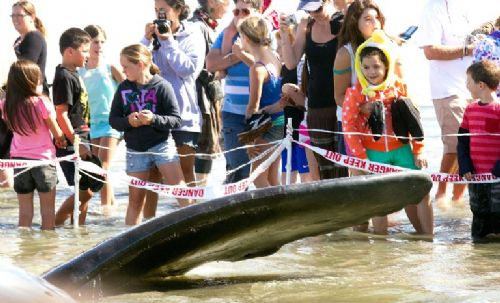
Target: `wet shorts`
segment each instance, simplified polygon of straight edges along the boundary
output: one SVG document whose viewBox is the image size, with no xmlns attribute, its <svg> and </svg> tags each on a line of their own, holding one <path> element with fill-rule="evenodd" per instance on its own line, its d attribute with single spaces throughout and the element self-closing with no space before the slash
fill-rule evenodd
<svg viewBox="0 0 500 303">
<path fill-rule="evenodd" d="M 456 95 L 440 99 L 433 99 L 433 102 L 437 120 L 441 129 L 442 140 L 443 144 L 443 153 L 456 153 L 457 145 L 457 136 L 446 136 L 452 134 L 457 134 L 462 120 L 465 109 L 468 104 L 468 100 L 467 100 Z"/>
<path fill-rule="evenodd" d="M 175 130 L 171 132 L 176 146 L 180 146 L 187 145 L 195 149 L 198 147 L 198 138 L 200 134 L 200 133 L 195 132 L 191 132 L 178 130 Z"/>
<path fill-rule="evenodd" d="M 93 178 L 84 173 L 80 173 L 79 188 L 80 190 L 85 191 L 89 189 L 93 192 L 98 192 L 103 187 L 103 183 L 95 179 L 104 179 L 99 175 L 89 174 L 95 178 Z M 74 162 L 62 161 L 60 165 L 66 180 L 68 186 L 74 186 L 75 184 L 74 180 L 75 176 L 75 167 Z M 69 148 L 65 149 L 60 149 L 56 148 L 56 154 L 58 158 L 73 154 L 74 155 L 73 146 L 69 146 Z M 88 159 L 84 159 L 84 161 L 89 161 L 101 167 L 101 163 L 97 156 L 92 155 L 92 157 Z"/>
<path fill-rule="evenodd" d="M 412 150 L 410 144 L 407 144 L 403 146 L 394 150 L 388 152 L 384 152 L 372 150 L 366 150 L 368 159 L 371 161 L 381 163 L 388 164 L 405 168 L 417 170 L 420 169 L 415 164 L 414 155 L 412 154 Z"/>
<path fill-rule="evenodd" d="M 57 171 L 55 165 L 45 165 L 43 166 L 34 167 L 22 173 L 14 178 L 14 189 L 16 193 L 21 194 L 27 194 L 32 192 L 36 190 L 40 193 L 46 193 L 51 191 L 55 189 L 57 182 Z M 24 168 L 20 169 L 14 169 L 14 175 L 19 173 L 26 169 Z M 14 158 L 17 159 L 24 159 L 22 158 Z"/>
<path fill-rule="evenodd" d="M 178 161 L 179 159 L 176 153 L 176 148 L 168 143 L 168 141 L 165 141 L 150 148 L 144 152 L 138 152 L 132 149 L 127 148 L 127 153 L 126 160 L 127 170 L 126 168 L 127 173 L 146 172 L 154 166 L 158 166 L 169 163 Z"/>
</svg>

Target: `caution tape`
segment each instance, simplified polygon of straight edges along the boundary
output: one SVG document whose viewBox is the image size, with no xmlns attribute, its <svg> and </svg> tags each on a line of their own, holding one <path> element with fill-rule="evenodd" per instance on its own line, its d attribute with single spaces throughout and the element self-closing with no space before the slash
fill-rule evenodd
<svg viewBox="0 0 500 303">
<path fill-rule="evenodd" d="M 375 174 L 397 172 L 411 170 L 409 169 L 392 165 L 380 163 L 345 155 L 335 152 L 315 147 L 305 143 L 294 140 L 292 141 L 296 143 L 312 150 L 330 161 L 339 165 Z M 500 182 L 500 179 L 491 174 L 474 174 L 470 181 L 465 179 L 457 174 L 435 173 L 429 173 L 429 174 L 433 182 L 442 182 L 466 184 L 473 183 L 495 183 Z"/>
</svg>

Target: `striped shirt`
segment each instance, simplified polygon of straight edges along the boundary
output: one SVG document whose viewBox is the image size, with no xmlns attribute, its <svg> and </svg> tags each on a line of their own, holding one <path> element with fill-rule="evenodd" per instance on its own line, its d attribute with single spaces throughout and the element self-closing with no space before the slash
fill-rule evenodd
<svg viewBox="0 0 500 303">
<path fill-rule="evenodd" d="M 227 69 L 227 74 L 225 79 L 224 92 L 225 93 L 222 111 L 241 115 L 245 115 L 249 99 L 249 68 L 244 62 L 240 62 Z M 222 31 L 212 46 L 215 49 L 221 49 L 223 40 L 224 31 Z M 239 35 L 235 35 L 233 42 L 239 37 Z"/>
<path fill-rule="evenodd" d="M 467 106 L 460 128 L 467 130 L 471 134 L 497 134 L 497 136 L 483 135 L 472 135 L 470 138 L 470 155 L 474 168 L 474 172 L 478 174 L 485 173 L 491 173 L 492 169 L 496 162 L 500 157 L 500 104 L 498 101 L 486 104 L 475 102 Z"/>
</svg>

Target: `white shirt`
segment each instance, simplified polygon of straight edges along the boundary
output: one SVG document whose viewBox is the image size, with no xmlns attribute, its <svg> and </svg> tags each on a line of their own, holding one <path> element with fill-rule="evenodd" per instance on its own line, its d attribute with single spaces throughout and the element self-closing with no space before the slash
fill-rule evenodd
<svg viewBox="0 0 500 303">
<path fill-rule="evenodd" d="M 460 0 L 430 0 L 427 4 L 421 21 L 418 38 L 418 43 L 421 48 L 432 45 L 442 45 L 463 47 L 467 36 L 473 29 L 468 15 L 469 9 L 465 6 L 468 1 Z M 444 60 L 430 60 L 430 77 L 431 93 L 432 99 L 439 99 L 455 95 L 470 99 L 470 94 L 466 87 L 466 69 L 472 62 L 472 56 L 467 56 L 462 59 Z"/>
</svg>

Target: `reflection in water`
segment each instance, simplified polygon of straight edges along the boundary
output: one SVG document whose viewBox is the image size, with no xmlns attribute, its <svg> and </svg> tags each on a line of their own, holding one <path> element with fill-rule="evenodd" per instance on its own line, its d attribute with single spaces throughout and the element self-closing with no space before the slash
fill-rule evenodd
<svg viewBox="0 0 500 303">
<path fill-rule="evenodd" d="M 273 256 L 237 262 L 216 262 L 206 264 L 192 270 L 182 277 L 157 277 L 130 285 L 130 294 L 117 294 L 99 299 L 98 302 L 329 302 L 333 301 L 350 302 L 478 302 L 497 302 L 500 297 L 500 244 L 472 244 L 470 237 L 471 214 L 467 208 L 457 208 L 445 213 L 435 210 L 435 236 L 433 240 L 412 235 L 413 229 L 402 211 L 392 216 L 395 225 L 391 227 L 389 236 L 378 236 L 343 230 L 317 237 L 304 239 L 284 246 Z M 15 194 L 0 190 L 0 258 L 19 266 L 34 274 L 40 274 L 52 267 L 68 260 L 98 243 L 126 229 L 123 223 L 128 196 L 126 187 L 120 184 L 117 189 L 117 208 L 111 217 L 103 216 L 98 205 L 100 200 L 96 198 L 91 202 L 87 225 L 76 230 L 70 226 L 59 228 L 54 232 L 39 232 L 39 214 L 35 213 L 33 230 L 16 229 L 18 208 Z M 425 135 L 436 135 L 439 131 L 434 121 L 432 108 L 426 106 L 423 110 L 424 128 L 432 130 Z M 441 153 L 439 149 L 427 148 L 426 152 L 431 164 L 431 170 L 436 172 Z M 163 214 L 177 209 L 174 203 L 160 203 L 159 214 Z M 70 193 L 60 184 L 62 191 L 58 193 L 58 204 Z M 441 146 L 437 137 L 426 139 L 428 146 Z M 114 169 L 124 166 L 123 155 Z"/>
</svg>

